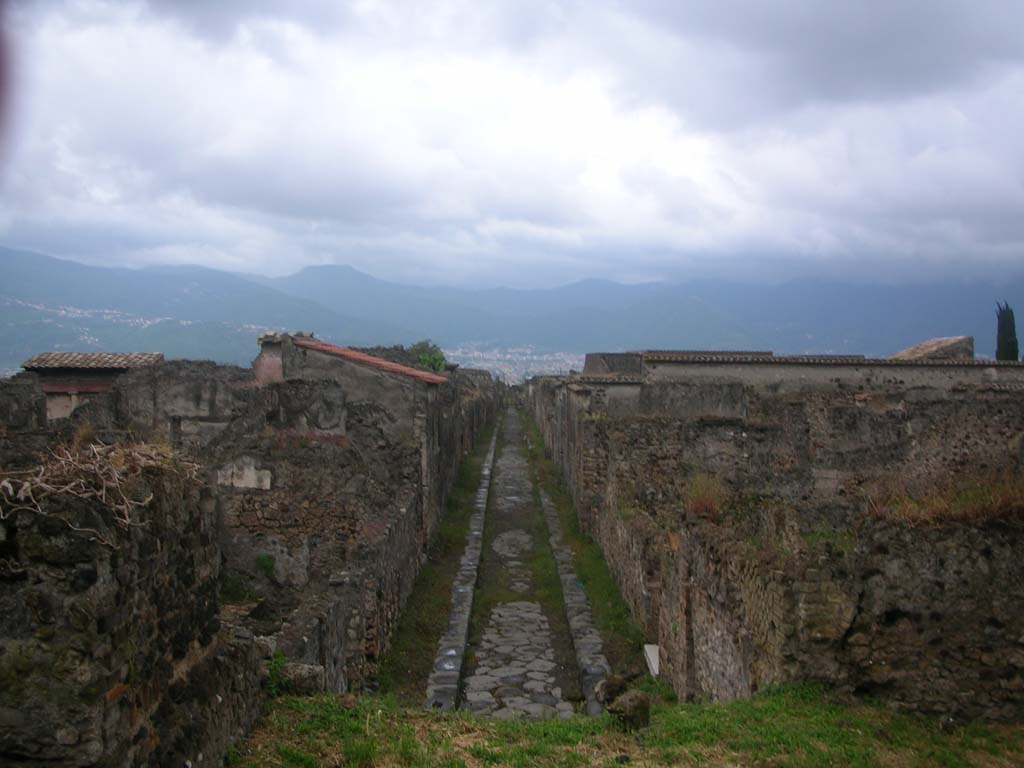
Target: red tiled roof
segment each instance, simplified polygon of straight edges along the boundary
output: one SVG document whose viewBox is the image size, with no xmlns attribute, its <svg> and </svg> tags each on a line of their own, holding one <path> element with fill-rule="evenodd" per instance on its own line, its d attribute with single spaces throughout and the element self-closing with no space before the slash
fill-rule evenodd
<svg viewBox="0 0 1024 768">
<path fill-rule="evenodd" d="M 388 372 L 402 375 L 432 384 L 439 384 L 447 382 L 447 378 L 438 374 L 420 370 L 396 363 L 348 348 L 312 339 L 292 337 L 293 343 L 297 346 L 316 351 L 356 363 Z"/>
<path fill-rule="evenodd" d="M 164 357 L 162 353 L 117 353 L 95 352 L 49 352 L 37 354 L 25 361 L 22 365 L 25 370 L 57 369 L 128 369 L 156 364 L 163 361 Z"/>
</svg>

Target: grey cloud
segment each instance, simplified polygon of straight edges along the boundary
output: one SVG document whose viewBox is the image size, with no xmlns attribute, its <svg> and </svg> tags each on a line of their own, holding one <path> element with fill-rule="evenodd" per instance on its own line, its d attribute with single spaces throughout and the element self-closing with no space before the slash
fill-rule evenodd
<svg viewBox="0 0 1024 768">
<path fill-rule="evenodd" d="M 220 40 L 231 37 L 243 22 L 262 19 L 278 19 L 298 22 L 311 28 L 338 27 L 344 25 L 352 19 L 346 4 L 329 0 L 307 0 L 301 3 L 283 3 L 278 0 L 166 0 L 149 0 L 146 4 L 153 12 L 161 16 L 181 23 L 194 33 L 213 40 Z"/>
<path fill-rule="evenodd" d="M 1024 23 L 1024 8 L 1016 4 L 987 0 L 906 0 L 902 2 L 822 3 L 815 0 L 791 0 L 777 3 L 717 2 L 643 2 L 639 5 L 651 20 L 661 22 L 681 37 L 711 40 L 758 62 L 757 66 L 768 70 L 779 93 L 794 101 L 830 101 L 910 97 L 964 84 L 990 72 L 993 67 L 1024 61 L 1024 37 L 1018 33 Z"/>
<path fill-rule="evenodd" d="M 441 41 L 450 48 L 529 48 L 548 36 L 567 33 L 571 20 L 588 6 L 580 0 L 492 0 L 482 3 L 472 0 L 437 0 L 427 3 L 410 0 L 358 7 L 358 3 L 333 0 L 311 0 L 283 3 L 278 0 L 146 0 L 145 7 L 160 17 L 180 23 L 196 35 L 215 41 L 230 38 L 242 25 L 268 21 L 278 21 L 298 25 L 313 33 L 325 35 L 341 35 L 350 40 L 371 38 L 381 41 L 399 42 L 411 46 Z"/>
<path fill-rule="evenodd" d="M 635 280 L 684 275 L 860 268 L 870 253 L 881 270 L 912 273 L 917 262 L 965 272 L 971 263 L 1024 265 L 1024 100 L 1021 25 L 1016 5 L 913 1 L 892 4 L 691 2 L 687 3 L 467 2 L 380 4 L 372 14 L 334 3 L 152 1 L 148 4 L 21 2 L 14 13 L 31 86 L 0 205 L 0 240 L 61 255 L 131 263 L 187 261 L 276 273 L 331 260 L 406 279 L 547 284 L 589 275 Z"/>
</svg>

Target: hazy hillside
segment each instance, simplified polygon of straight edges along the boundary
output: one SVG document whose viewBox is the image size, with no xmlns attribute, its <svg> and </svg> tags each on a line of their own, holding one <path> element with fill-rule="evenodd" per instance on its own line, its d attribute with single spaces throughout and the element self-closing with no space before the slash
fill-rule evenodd
<svg viewBox="0 0 1024 768">
<path fill-rule="evenodd" d="M 742 347 L 751 341 L 743 326 L 700 299 L 664 284 L 622 285 L 606 281 L 588 280 L 552 289 L 522 290 L 504 288 L 476 290 L 398 285 L 374 278 L 345 266 L 310 267 L 286 278 L 265 282 L 286 292 L 331 306 L 342 307 L 369 322 L 395 322 L 447 347 L 469 343 L 494 346 L 531 346 L 558 351 L 585 352 L 600 348 L 628 348 L 674 346 L 701 347 L 711 345 Z"/>
<path fill-rule="evenodd" d="M 296 296 L 343 307 L 368 321 L 381 322 L 390 319 L 448 346 L 470 342 L 501 346 L 532 345 L 540 348 L 572 352 L 634 348 L 759 348 L 784 353 L 826 352 L 886 355 L 930 337 L 967 334 L 975 336 L 978 354 L 993 356 L 995 345 L 995 302 L 1004 300 L 1024 309 L 1024 278 L 1002 285 L 949 281 L 896 286 L 823 280 L 800 280 L 774 285 L 719 281 L 625 285 L 599 280 L 586 280 L 557 288 L 540 290 L 428 288 L 398 285 L 379 280 L 347 267 L 310 267 L 292 276 L 266 282 Z"/>
<path fill-rule="evenodd" d="M 996 337 L 996 301 L 1006 301 L 1018 308 L 1018 317 L 1024 319 L 1024 278 L 999 286 L 978 282 L 946 281 L 895 286 L 806 279 L 769 287 L 718 281 L 697 282 L 687 288 L 746 327 L 758 347 L 791 353 L 824 352 L 884 356 L 933 336 L 974 335 L 977 355 L 994 356 Z"/>
<path fill-rule="evenodd" d="M 106 269 L 14 250 L 0 249 L 0 319 L 4 340 L 0 348 L 0 370 L 10 370 L 34 352 L 57 349 L 159 350 L 172 357 L 192 357 L 247 364 L 256 353 L 255 336 L 263 329 L 313 330 L 323 338 L 350 344 L 392 344 L 430 338 L 446 347 L 473 345 L 482 348 L 532 347 L 543 351 L 574 352 L 645 348 L 760 348 L 783 353 L 822 352 L 886 355 L 931 336 L 974 334 L 979 354 L 993 355 L 995 340 L 995 301 L 1007 300 L 1024 312 L 1024 279 L 998 287 L 981 283 L 941 282 L 891 286 L 805 280 L 770 286 L 721 281 L 624 285 L 594 279 L 544 290 L 487 289 L 481 290 L 398 285 L 343 266 L 311 267 L 285 278 L 252 278 L 199 267 Z"/>
<path fill-rule="evenodd" d="M 203 358 L 246 364 L 256 355 L 256 334 L 266 329 L 318 329 L 323 336 L 354 344 L 393 343 L 408 339 L 413 334 L 388 323 L 368 322 L 229 273 L 198 267 L 168 267 L 133 270 L 100 268 L 9 249 L 0 249 L 0 319 L 5 339 L 0 350 L 0 370 L 14 368 L 31 353 L 54 349 L 93 349 L 162 351 L 169 356 Z"/>
</svg>

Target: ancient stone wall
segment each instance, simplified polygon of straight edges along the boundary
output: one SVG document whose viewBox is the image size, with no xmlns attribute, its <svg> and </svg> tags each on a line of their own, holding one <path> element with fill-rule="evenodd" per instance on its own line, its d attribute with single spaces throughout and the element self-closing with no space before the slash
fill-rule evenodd
<svg viewBox="0 0 1024 768">
<path fill-rule="evenodd" d="M 851 691 L 877 694 L 912 710 L 1003 718 L 1024 715 L 1024 522 L 1021 505 L 985 521 L 943 520 L 914 524 L 883 514 L 877 507 L 889 496 L 956 478 L 987 478 L 1022 472 L 1024 419 L 1020 368 L 938 367 L 931 387 L 926 367 L 886 368 L 883 378 L 849 377 L 847 369 L 798 370 L 787 380 L 785 365 L 703 366 L 691 377 L 681 370 L 633 379 L 585 376 L 531 381 L 530 403 L 550 451 L 563 468 L 584 527 L 596 537 L 648 641 L 660 644 L 662 672 L 682 697 L 726 699 L 749 694 L 765 684 L 795 679 L 821 679 Z"/>
<path fill-rule="evenodd" d="M 36 375 L 23 373 L 14 377 L 0 380 L 0 468 L 20 461 L 26 456 L 43 449 L 49 440 L 49 433 L 47 429 L 45 396 L 40 389 Z"/>
<path fill-rule="evenodd" d="M 41 396 L 32 376 L 0 382 L 0 454 L 8 471 L 54 440 L 118 442 L 137 439 L 168 445 L 199 464 L 202 491 L 182 495 L 176 507 L 171 493 L 159 497 L 164 522 L 131 535 L 136 549 L 120 552 L 88 551 L 97 571 L 122 573 L 116 597 L 101 595 L 130 635 L 125 642 L 150 658 L 170 658 L 171 672 L 155 662 L 129 706 L 130 720 L 112 720 L 111 705 L 126 689 L 80 687 L 74 701 L 62 694 L 64 682 L 50 679 L 32 700 L 51 708 L 37 711 L 40 744 L 16 747 L 74 766 L 79 755 L 103 754 L 111 765 L 150 760 L 160 764 L 204 764 L 197 755 L 216 761 L 261 705 L 260 669 L 271 655 L 283 655 L 286 679 L 301 679 L 303 688 L 342 691 L 371 684 L 437 526 L 461 459 L 497 415 L 501 393 L 487 373 L 458 370 L 441 383 L 426 384 L 285 345 L 276 367 L 265 360 L 253 370 L 186 361 L 167 362 L 128 373 L 65 419 L 47 427 Z M 128 674 L 138 663 L 110 655 L 108 636 L 115 624 L 102 622 L 68 639 L 86 654 L 101 654 L 105 686 L 128 685 Z M 48 560 L 40 554 L 55 590 L 71 589 L 80 560 Z M 81 737 L 61 747 L 42 743 L 65 720 L 83 722 Z M 126 746 L 94 729 L 89 718 L 131 730 Z M 177 657 L 187 626 L 197 633 L 184 662 Z M 62 597 L 53 613 L 63 622 L 73 603 Z M 48 529 L 39 536 L 44 551 L 59 545 L 46 540 L 63 533 Z M 10 626 L 0 631 L 5 640 L 35 629 Z M 3 704 L 12 708 L 28 693 L 19 687 Z M 221 701 L 236 708 L 239 717 L 215 712 Z M 233 629 L 216 632 L 218 622 L 230 623 Z"/>
<path fill-rule="evenodd" d="M 87 405 L 82 413 L 77 413 L 77 420 L 130 431 L 154 439 L 164 440 L 181 449 L 198 455 L 239 413 L 244 412 L 255 395 L 256 383 L 251 370 L 206 362 L 170 361 L 153 366 L 136 369 L 120 377 L 115 387 L 105 399 Z"/>
<path fill-rule="evenodd" d="M 109 507 L 64 494 L 44 503 L 42 512 L 20 511 L 9 514 L 0 529 L 0 763 L 26 765 L 216 765 L 231 741 L 252 724 L 260 709 L 261 660 L 250 635 L 222 625 L 216 604 L 220 563 L 216 521 L 210 507 L 200 503 L 200 490 L 172 470 L 147 470 L 137 495 L 153 494 L 152 502 L 138 512 L 138 525 L 122 530 L 112 523 Z"/>
<path fill-rule="evenodd" d="M 228 579 L 252 609 L 240 619 L 291 661 L 323 668 L 324 685 L 341 691 L 372 678 L 435 531 L 461 459 L 497 413 L 499 391 L 485 372 L 457 371 L 441 386 L 429 386 L 285 344 L 275 374 L 261 379 L 251 370 L 180 361 L 135 371 L 121 378 L 109 397 L 76 413 L 76 420 L 111 426 L 153 439 L 163 439 L 199 458 L 208 471 Z"/>
</svg>

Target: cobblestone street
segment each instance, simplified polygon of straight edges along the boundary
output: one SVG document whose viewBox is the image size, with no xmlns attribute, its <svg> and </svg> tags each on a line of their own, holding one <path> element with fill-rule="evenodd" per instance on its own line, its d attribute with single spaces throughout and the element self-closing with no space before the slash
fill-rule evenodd
<svg viewBox="0 0 1024 768">
<path fill-rule="evenodd" d="M 498 596 L 479 608 L 480 631 L 469 649 L 460 706 L 475 712 L 499 718 L 523 717 L 533 719 L 571 716 L 576 710 L 586 710 L 570 623 L 562 597 L 563 564 L 554 562 L 543 510 L 537 503 L 529 467 L 524 454 L 524 439 L 518 414 L 511 410 L 505 413 L 502 437 L 496 458 L 478 591 Z M 537 573 L 549 572 L 554 583 L 539 584 Z"/>
<path fill-rule="evenodd" d="M 555 676 L 556 663 L 549 624 L 538 603 L 525 601 L 502 603 L 493 610 L 477 651 L 477 665 L 473 675 L 465 680 L 465 708 L 499 718 L 510 718 L 519 715 L 537 718 L 551 717 L 557 714 L 567 718 L 574 712 L 573 704 L 565 699 Z"/>
</svg>

